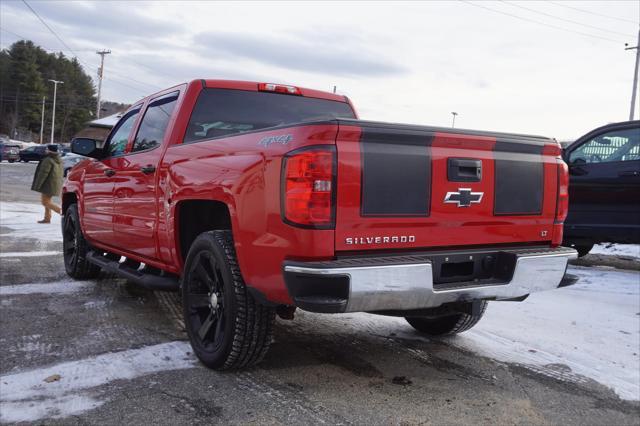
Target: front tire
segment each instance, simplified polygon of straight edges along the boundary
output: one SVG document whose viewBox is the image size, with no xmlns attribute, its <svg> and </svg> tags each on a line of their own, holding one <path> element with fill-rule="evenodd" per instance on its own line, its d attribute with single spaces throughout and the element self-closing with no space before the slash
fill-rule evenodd
<svg viewBox="0 0 640 426">
<path fill-rule="evenodd" d="M 91 249 L 84 237 L 81 229 L 77 207 L 77 204 L 72 204 L 67 209 L 63 217 L 63 252 L 65 268 L 68 275 L 76 279 L 85 279 L 94 278 L 100 273 L 100 268 L 86 260 L 87 254 Z"/>
<path fill-rule="evenodd" d="M 181 290 L 184 320 L 187 333 L 195 354 L 205 366 L 214 369 L 234 369 L 255 365 L 264 358 L 271 342 L 276 309 L 259 304 L 248 291 L 240 272 L 230 231 L 209 231 L 198 236 L 190 248 L 185 264 Z"/>
<path fill-rule="evenodd" d="M 415 329 L 420 332 L 432 336 L 444 336 L 457 334 L 468 330 L 477 324 L 483 316 L 486 310 L 487 305 L 487 301 L 479 301 L 480 305 L 477 314 L 459 312 L 437 317 L 405 317 L 406 321 Z"/>
</svg>

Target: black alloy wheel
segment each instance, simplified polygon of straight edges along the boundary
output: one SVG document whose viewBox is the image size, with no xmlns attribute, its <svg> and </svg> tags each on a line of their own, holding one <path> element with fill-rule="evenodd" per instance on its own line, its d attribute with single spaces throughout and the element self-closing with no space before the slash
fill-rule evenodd
<svg viewBox="0 0 640 426">
<path fill-rule="evenodd" d="M 220 349 L 224 341 L 225 325 L 225 294 L 223 281 L 219 264 L 210 252 L 200 251 L 195 256 L 190 266 L 188 274 L 190 280 L 184 284 L 188 293 L 188 318 L 190 329 L 196 331 L 197 335 L 196 343 L 206 352 L 214 352 Z"/>
<path fill-rule="evenodd" d="M 63 253 L 65 268 L 68 275 L 77 279 L 84 279 L 96 277 L 100 271 L 99 267 L 87 261 L 86 257 L 91 248 L 85 239 L 81 229 L 77 208 L 77 204 L 72 204 L 67 209 L 63 217 L 63 227 L 62 231 L 63 237 Z"/>
<path fill-rule="evenodd" d="M 264 358 L 272 339 L 273 326 L 275 318 L 275 308 L 260 304 L 252 297 L 243 280 L 237 261 L 231 231 L 221 230 L 205 232 L 198 236 L 191 245 L 185 264 L 181 287 L 183 312 L 186 330 L 192 347 L 196 355 L 205 366 L 214 369 L 230 369 L 247 367 L 256 364 Z"/>
<path fill-rule="evenodd" d="M 66 215 L 63 231 L 63 254 L 67 270 L 77 263 L 77 227 L 76 218 L 71 215 Z"/>
</svg>

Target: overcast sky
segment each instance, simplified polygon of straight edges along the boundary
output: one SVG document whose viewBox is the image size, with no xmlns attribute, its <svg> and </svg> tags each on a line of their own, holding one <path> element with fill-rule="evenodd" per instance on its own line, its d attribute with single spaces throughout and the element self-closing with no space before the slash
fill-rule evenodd
<svg viewBox="0 0 640 426">
<path fill-rule="evenodd" d="M 100 60 L 95 50 L 112 49 L 106 60 L 102 99 L 130 103 L 153 92 L 195 78 L 224 78 L 286 83 L 330 91 L 336 84 L 338 91 L 351 97 L 362 119 L 450 126 L 453 111 L 458 112 L 456 127 L 531 133 L 571 140 L 599 125 L 628 119 L 635 57 L 635 51 L 624 51 L 624 43 L 637 44 L 640 1 L 565 2 L 459 1 L 418 3 L 264 2 L 213 3 L 209 2 L 63 2 L 26 0 L 67 46 L 57 39 L 21 1 L 1 0 L 0 5 L 0 46 L 4 48 L 24 37 L 49 50 L 75 54 L 94 78 Z"/>
</svg>

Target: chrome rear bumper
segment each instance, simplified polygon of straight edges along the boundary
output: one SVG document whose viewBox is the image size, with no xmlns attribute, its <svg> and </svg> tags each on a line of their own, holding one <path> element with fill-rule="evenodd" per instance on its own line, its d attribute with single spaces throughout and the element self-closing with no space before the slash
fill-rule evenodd
<svg viewBox="0 0 640 426">
<path fill-rule="evenodd" d="M 412 256 L 346 259 L 330 262 L 284 262 L 284 274 L 289 292 L 296 305 L 302 309 L 317 312 L 372 312 L 386 310 L 409 310 L 436 307 L 446 303 L 479 300 L 511 300 L 525 297 L 531 293 L 558 288 L 563 281 L 568 260 L 577 257 L 576 250 L 561 247 L 550 249 L 525 249 L 503 250 L 496 252 L 474 252 L 474 256 L 501 255 L 510 264 L 501 268 L 511 268 L 507 277 L 462 282 L 434 283 L 434 258 L 428 254 Z"/>
</svg>

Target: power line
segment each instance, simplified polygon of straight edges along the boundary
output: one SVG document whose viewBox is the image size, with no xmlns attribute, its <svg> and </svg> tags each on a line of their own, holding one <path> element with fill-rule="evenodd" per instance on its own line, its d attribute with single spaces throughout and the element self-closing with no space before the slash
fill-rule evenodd
<svg viewBox="0 0 640 426">
<path fill-rule="evenodd" d="M 613 39 L 573 30 L 547 23 L 524 17 L 506 12 L 488 7 L 483 5 L 472 2 L 468 0 L 460 0 L 461 2 L 496 13 L 497 13 L 525 21 L 548 27 L 567 32 L 569 32 L 589 37 L 603 40 L 618 44 L 623 42 Z"/>
<path fill-rule="evenodd" d="M 144 94 L 144 96 L 146 96 L 150 94 L 148 90 L 144 90 L 116 80 L 112 77 L 110 78 L 106 78 L 105 80 L 109 81 L 134 90 L 139 93 Z M 112 72 L 110 73 L 118 75 L 117 73 Z"/>
<path fill-rule="evenodd" d="M 60 42 L 67 50 L 73 54 L 73 56 L 78 57 L 78 56 L 62 39 L 43 19 L 27 2 L 26 0 L 22 0 L 22 1 L 30 10 L 42 23 Z"/>
<path fill-rule="evenodd" d="M 134 60 L 130 58 L 127 59 L 127 63 L 128 62 L 138 65 L 138 66 L 146 68 L 152 71 L 157 74 L 160 74 L 173 79 L 176 79 L 175 76 L 169 74 L 145 64 Z M 127 55 L 125 52 L 125 56 Z"/>
<path fill-rule="evenodd" d="M 83 107 L 89 109 L 93 109 L 95 105 L 87 102 L 58 102 L 57 105 L 60 106 L 68 106 Z M 18 100 L 20 104 L 41 104 L 43 100 L 34 100 L 36 99 L 26 100 L 19 97 Z M 11 102 L 15 102 L 17 98 L 13 97 L 0 97 L 0 100 Z M 54 101 L 50 100 L 46 100 L 45 103 L 47 105 L 52 105 Z"/>
<path fill-rule="evenodd" d="M 158 91 L 163 89 L 159 87 L 148 83 L 147 83 L 134 79 L 130 77 L 127 77 L 119 73 L 114 71 L 110 71 L 110 74 L 115 74 L 113 75 L 119 76 L 135 83 L 145 86 L 150 87 L 154 90 Z"/>
<path fill-rule="evenodd" d="M 4 29 L 6 28 L 0 27 L 0 31 L 3 31 L 16 37 L 20 39 L 26 39 L 26 38 L 22 36 L 11 31 Z"/>
<path fill-rule="evenodd" d="M 8 34 L 12 35 L 17 38 L 16 43 L 17 41 L 26 40 L 30 40 L 30 38 L 26 37 L 8 30 L 2 27 L 0 27 L 0 31 L 2 31 Z M 36 46 L 46 51 L 57 53 L 59 50 L 49 48 L 39 44 Z M 10 46 L 11 45 L 7 45 L 7 50 Z"/>
<path fill-rule="evenodd" d="M 579 8 L 572 6 L 567 5 L 559 2 L 553 1 L 548 0 L 548 3 L 554 4 L 554 5 L 566 8 L 585 13 L 593 15 L 621 21 L 626 22 L 632 23 L 637 25 L 640 24 L 640 21 L 635 21 L 623 18 L 611 16 Z"/>
<path fill-rule="evenodd" d="M 79 62 L 87 68 L 91 69 L 92 67 L 86 64 L 78 54 L 72 49 L 69 46 L 43 19 L 27 2 L 26 0 L 21 0 L 29 9 L 40 21 L 60 42 Z M 140 82 L 129 77 L 121 76 L 124 78 L 131 81 L 154 88 L 154 90 L 159 90 L 158 86 L 153 86 L 146 83 Z M 123 85 L 146 95 L 148 94 L 148 91 L 137 88 L 127 85 L 123 83 L 119 83 Z M 112 73 L 117 75 L 118 74 L 112 71 Z M 27 38 L 21 37 L 25 39 Z"/>
<path fill-rule="evenodd" d="M 604 28 L 599 27 L 564 18 L 548 13 L 536 10 L 516 3 L 511 1 L 503 0 L 499 0 L 502 2 L 511 6 L 523 9 L 541 15 L 547 16 L 552 18 L 588 28 L 596 29 L 597 30 L 607 32 L 614 34 L 621 35 L 626 37 L 630 37 L 630 34 L 622 33 Z"/>
<path fill-rule="evenodd" d="M 146 83 L 123 75 L 115 71 L 111 71 L 111 74 L 115 75 L 133 82 L 143 86 L 151 87 L 154 90 L 160 90 L 161 88 L 157 86 Z M 111 80 L 116 83 L 135 90 L 146 95 L 149 93 L 147 89 L 136 88 L 114 80 Z M 29 38 L 18 34 L 0 27 L 0 31 L 1 30 L 18 38 L 24 40 L 29 40 Z M 76 59 L 83 65 L 88 68 L 94 68 L 94 65 L 89 65 L 85 62 L 80 60 L 80 59 L 76 54 Z M 59 50 L 52 49 L 39 45 L 37 46 L 44 50 L 55 53 Z M 131 60 L 127 60 L 135 64 L 143 66 L 151 70 L 154 70 L 150 67 L 142 64 L 138 62 Z"/>
</svg>

